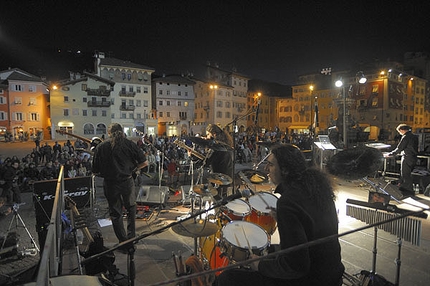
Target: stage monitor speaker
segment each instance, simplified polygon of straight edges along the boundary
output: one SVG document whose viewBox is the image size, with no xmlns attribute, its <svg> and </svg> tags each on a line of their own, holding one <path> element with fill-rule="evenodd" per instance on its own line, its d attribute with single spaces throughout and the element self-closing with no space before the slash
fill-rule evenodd
<svg viewBox="0 0 430 286">
<path fill-rule="evenodd" d="M 166 186 L 141 186 L 138 193 L 136 200 L 137 203 L 150 206 L 153 205 L 165 205 L 167 200 L 167 196 L 170 189 Z"/>
<path fill-rule="evenodd" d="M 191 185 L 183 185 L 182 187 L 181 185 L 182 202 L 183 205 L 191 205 L 190 191 L 192 187 Z"/>
</svg>

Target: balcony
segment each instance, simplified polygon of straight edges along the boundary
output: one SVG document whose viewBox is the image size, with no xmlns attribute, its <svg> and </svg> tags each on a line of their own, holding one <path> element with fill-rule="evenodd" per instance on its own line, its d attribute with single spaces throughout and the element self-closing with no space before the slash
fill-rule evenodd
<svg viewBox="0 0 430 286">
<path fill-rule="evenodd" d="M 135 106 L 133 105 L 122 105 L 118 108 L 122 111 L 133 111 L 135 110 Z"/>
<path fill-rule="evenodd" d="M 87 88 L 86 91 L 88 96 L 110 96 L 111 91 L 110 90 L 102 89 L 93 89 Z"/>
<path fill-rule="evenodd" d="M 134 97 L 136 94 L 136 92 L 129 92 L 122 90 L 120 91 L 119 92 L 119 96 L 122 97 Z"/>
<path fill-rule="evenodd" d="M 111 102 L 109 101 L 88 101 L 87 104 L 88 107 L 109 107 L 111 106 Z"/>
<path fill-rule="evenodd" d="M 187 120 L 187 116 L 185 115 L 183 116 L 179 116 L 179 119 L 182 120 Z"/>
</svg>

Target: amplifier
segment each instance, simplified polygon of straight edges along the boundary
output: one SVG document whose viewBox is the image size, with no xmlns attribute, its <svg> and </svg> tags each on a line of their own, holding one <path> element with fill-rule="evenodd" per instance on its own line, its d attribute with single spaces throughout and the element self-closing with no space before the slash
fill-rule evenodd
<svg viewBox="0 0 430 286">
<path fill-rule="evenodd" d="M 53 205 L 55 197 L 55 193 L 57 184 L 57 180 L 47 180 L 43 181 L 38 181 L 34 183 L 33 200 L 35 207 L 37 225 L 44 225 L 45 223 L 49 223 L 52 212 Z M 65 195 L 71 197 L 76 204 L 77 209 L 91 206 L 90 205 L 91 191 L 91 176 L 86 177 L 68 178 L 64 178 Z"/>
</svg>

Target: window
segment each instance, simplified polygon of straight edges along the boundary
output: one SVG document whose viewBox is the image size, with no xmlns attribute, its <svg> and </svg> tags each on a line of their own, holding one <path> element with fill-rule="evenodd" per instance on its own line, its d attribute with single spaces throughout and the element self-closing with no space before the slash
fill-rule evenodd
<svg viewBox="0 0 430 286">
<path fill-rule="evenodd" d="M 220 111 L 219 110 L 216 114 L 217 119 L 218 118 L 222 118 L 222 112 Z"/>
<path fill-rule="evenodd" d="M 16 84 L 14 85 L 12 85 L 12 90 L 15 91 L 23 91 L 23 89 L 22 85 Z"/>
<path fill-rule="evenodd" d="M 170 112 L 166 112 L 166 115 L 169 119 L 171 117 Z"/>
<path fill-rule="evenodd" d="M 1 96 L 0 97 L 0 104 L 5 104 L 6 102 L 6 101 L 5 97 Z"/>
<path fill-rule="evenodd" d="M 121 119 L 126 119 L 126 113 L 121 113 Z"/>
<path fill-rule="evenodd" d="M 148 87 L 144 87 L 144 92 L 142 93 L 147 94 L 148 94 Z"/>
<path fill-rule="evenodd" d="M 178 101 L 178 106 L 182 106 L 181 101 Z"/>
<path fill-rule="evenodd" d="M 141 119 L 142 118 L 140 113 L 137 113 L 136 116 L 137 119 Z"/>
<path fill-rule="evenodd" d="M 84 134 L 94 134 L 94 126 L 90 123 L 88 123 L 84 125 Z"/>
<path fill-rule="evenodd" d="M 69 116 L 69 110 L 67 109 L 63 109 L 63 116 Z"/>
<path fill-rule="evenodd" d="M 88 90 L 87 89 L 87 84 L 82 84 L 81 86 L 81 90 L 84 91 Z"/>
<path fill-rule="evenodd" d="M 38 113 L 30 113 L 30 121 L 39 121 L 39 118 Z"/>
<path fill-rule="evenodd" d="M 92 116 L 95 117 L 97 117 L 97 110 L 92 110 L 91 113 L 92 111 Z"/>
<path fill-rule="evenodd" d="M 100 111 L 102 112 L 102 117 L 106 117 L 107 115 L 107 111 L 105 110 Z"/>
<path fill-rule="evenodd" d="M 159 95 L 163 95 L 163 90 L 159 90 Z"/>
<path fill-rule="evenodd" d="M 142 105 L 141 101 L 142 100 L 136 100 L 136 107 L 141 107 L 141 103 Z"/>
<path fill-rule="evenodd" d="M 87 102 L 87 98 L 85 97 L 83 97 L 83 102 L 86 103 Z"/>
<path fill-rule="evenodd" d="M 159 102 L 159 106 L 162 106 L 163 105 L 163 101 L 161 99 Z"/>
<path fill-rule="evenodd" d="M 178 90 L 178 96 L 181 96 L 182 95 L 180 90 L 179 92 Z"/>
<path fill-rule="evenodd" d="M 68 96 L 64 96 L 64 102 L 68 102 L 69 101 L 69 97 Z"/>
<path fill-rule="evenodd" d="M 129 86 L 129 92 L 132 93 L 134 92 L 134 90 L 133 86 Z"/>
<path fill-rule="evenodd" d="M 130 81 L 132 77 L 131 78 L 131 74 L 127 74 L 127 79 Z"/>
<path fill-rule="evenodd" d="M 2 111 L 0 111 L 0 120 L 6 120 L 6 113 Z"/>
<path fill-rule="evenodd" d="M 141 86 L 137 86 L 136 88 L 136 92 L 139 93 L 141 93 Z"/>
<path fill-rule="evenodd" d="M 159 117 L 162 118 L 163 116 L 163 112 L 159 112 Z"/>
<path fill-rule="evenodd" d="M 170 101 L 167 101 L 166 104 L 168 106 L 170 106 Z"/>
<path fill-rule="evenodd" d="M 29 92 L 36 92 L 36 86 L 34 85 L 30 85 L 29 88 Z"/>
<path fill-rule="evenodd" d="M 134 119 L 134 117 L 133 113 L 129 113 L 129 119 Z"/>
<path fill-rule="evenodd" d="M 186 90 L 185 95 L 186 96 L 188 96 L 188 92 Z"/>
<path fill-rule="evenodd" d="M 22 98 L 20 97 L 15 97 L 14 102 L 14 104 L 22 104 Z"/>
<path fill-rule="evenodd" d="M 144 100 L 143 102 L 143 106 L 146 107 L 148 107 L 148 100 Z"/>
<path fill-rule="evenodd" d="M 125 81 L 126 75 L 125 73 L 121 73 L 121 77 L 123 81 L 124 79 Z"/>
<path fill-rule="evenodd" d="M 84 109 L 83 111 L 82 109 L 82 114 L 83 116 L 87 116 L 87 113 L 88 111 Z"/>
</svg>

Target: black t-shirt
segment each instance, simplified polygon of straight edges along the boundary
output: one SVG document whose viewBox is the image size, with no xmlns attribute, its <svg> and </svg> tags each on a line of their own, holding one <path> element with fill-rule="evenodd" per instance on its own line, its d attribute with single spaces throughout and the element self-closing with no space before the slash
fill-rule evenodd
<svg viewBox="0 0 430 286">
<path fill-rule="evenodd" d="M 95 150 L 93 158 L 92 169 L 93 173 L 98 174 L 106 180 L 124 180 L 130 177 L 137 166 L 138 165 L 146 161 L 146 157 L 142 149 L 138 147 L 135 143 L 127 139 L 122 140 L 112 149 L 111 144 L 112 140 L 108 139 L 99 144 Z"/>
</svg>

